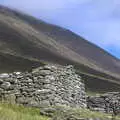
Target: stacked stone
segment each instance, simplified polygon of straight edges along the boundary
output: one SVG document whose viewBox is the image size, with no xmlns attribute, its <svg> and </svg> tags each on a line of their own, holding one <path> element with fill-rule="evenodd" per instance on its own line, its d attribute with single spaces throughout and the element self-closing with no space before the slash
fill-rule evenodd
<svg viewBox="0 0 120 120">
<path fill-rule="evenodd" d="M 32 72 L 27 72 L 23 73 L 17 72 L 16 73 L 0 75 L 0 96 L 1 100 L 25 105 L 37 107 L 46 106 L 50 106 L 52 105 L 59 106 L 63 105 L 75 107 L 85 107 L 86 105 L 86 100 L 84 83 L 81 82 L 81 77 L 75 73 L 74 67 L 70 65 L 70 66 L 63 67 L 59 66 L 47 65 L 46 66 L 37 68 L 38 69 L 33 69 Z"/>
<path fill-rule="evenodd" d="M 106 93 L 102 95 L 96 96 L 91 96 L 87 97 L 87 105 L 89 109 L 94 110 L 95 110 L 108 113 L 114 112 L 113 109 L 118 110 L 116 111 L 120 113 L 120 92 L 108 92 L 110 93 Z"/>
</svg>

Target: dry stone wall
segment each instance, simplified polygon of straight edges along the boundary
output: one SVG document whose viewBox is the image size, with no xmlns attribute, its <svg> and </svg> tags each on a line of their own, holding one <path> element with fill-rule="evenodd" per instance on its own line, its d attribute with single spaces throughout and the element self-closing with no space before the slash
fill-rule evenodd
<svg viewBox="0 0 120 120">
<path fill-rule="evenodd" d="M 120 114 L 120 92 L 108 92 L 110 93 L 106 93 L 102 95 L 95 96 L 91 96 L 87 97 L 87 107 L 91 110 L 95 110 L 108 113 L 112 113 L 115 112 L 116 114 Z"/>
<path fill-rule="evenodd" d="M 77 74 L 76 74 L 74 69 L 72 65 L 64 67 L 59 66 L 47 65 L 46 66 L 40 67 L 36 69 L 34 69 L 30 72 L 25 72 L 23 73 L 17 72 L 10 74 L 1 74 L 0 77 L 0 97 L 1 101 L 8 101 L 12 103 L 16 103 L 30 106 L 39 107 L 43 106 L 60 105 L 65 105 L 75 107 L 86 107 L 86 99 L 84 83 L 81 82 L 81 77 Z"/>
</svg>

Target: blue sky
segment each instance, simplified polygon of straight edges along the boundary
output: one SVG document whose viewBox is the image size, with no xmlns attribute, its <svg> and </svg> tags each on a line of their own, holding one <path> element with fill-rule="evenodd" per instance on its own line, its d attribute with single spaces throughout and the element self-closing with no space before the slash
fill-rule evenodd
<svg viewBox="0 0 120 120">
<path fill-rule="evenodd" d="M 0 4 L 2 4 L 15 8 L 19 9 L 25 12 L 35 16 L 46 21 L 51 23 L 56 24 L 69 29 L 83 37 L 92 42 L 98 45 L 117 57 L 120 58 L 120 8 L 120 0 L 0 0 Z"/>
</svg>

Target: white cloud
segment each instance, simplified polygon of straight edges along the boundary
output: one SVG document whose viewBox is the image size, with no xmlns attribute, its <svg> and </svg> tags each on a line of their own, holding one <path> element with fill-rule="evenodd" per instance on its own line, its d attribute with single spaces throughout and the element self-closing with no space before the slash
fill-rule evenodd
<svg viewBox="0 0 120 120">
<path fill-rule="evenodd" d="M 21 1 L 13 0 L 4 0 L 3 3 L 3 4 L 15 7 L 15 8 L 24 9 L 39 10 L 46 10 L 44 11 L 49 10 L 54 10 L 63 8 L 69 5 L 70 4 L 82 4 L 88 1 L 91 1 L 89 0 L 19 0 Z"/>
</svg>

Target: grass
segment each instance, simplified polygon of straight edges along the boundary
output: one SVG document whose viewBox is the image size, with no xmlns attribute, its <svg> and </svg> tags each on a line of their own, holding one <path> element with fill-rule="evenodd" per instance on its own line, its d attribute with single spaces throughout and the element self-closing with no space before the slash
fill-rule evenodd
<svg viewBox="0 0 120 120">
<path fill-rule="evenodd" d="M 81 110 L 77 110 L 77 111 L 80 115 L 82 118 L 98 118 L 102 120 L 106 120 L 110 119 L 111 120 L 112 119 L 112 115 L 111 114 L 107 114 L 100 112 L 96 112 L 85 109 Z M 116 119 L 114 120 L 120 120 L 120 116 L 116 116 Z"/>
<path fill-rule="evenodd" d="M 93 91 L 87 90 L 86 93 L 87 96 L 94 96 L 101 95 L 103 94 L 99 92 L 95 92 Z"/>
<path fill-rule="evenodd" d="M 25 108 L 24 106 L 20 106 L 8 104 L 0 103 L 0 120 L 49 120 L 49 118 L 45 116 L 41 116 L 40 114 L 40 110 L 39 109 L 31 108 Z"/>
<path fill-rule="evenodd" d="M 102 113 L 98 112 L 94 112 L 87 109 L 75 109 L 77 108 L 73 109 L 75 108 L 71 109 L 67 108 L 69 109 L 63 112 L 62 110 L 60 111 L 61 110 L 57 111 L 56 110 L 56 114 L 55 112 L 53 119 L 54 118 L 53 120 L 68 120 L 70 118 L 79 118 L 83 119 L 81 118 L 86 119 L 90 119 L 90 118 L 94 119 L 98 118 L 97 119 L 99 118 L 101 120 L 107 120 L 112 118 L 112 115 Z M 117 120 L 119 120 L 118 118 Z"/>
<path fill-rule="evenodd" d="M 35 108 L 31 108 L 25 107 L 21 105 L 15 105 L 4 103 L 0 103 L 0 120 L 69 120 L 67 119 L 72 117 L 75 118 L 99 118 L 101 120 L 107 120 L 112 118 L 112 115 L 108 114 L 101 113 L 99 112 L 95 112 L 85 109 L 81 109 L 62 107 L 64 106 L 60 107 L 55 107 L 56 109 L 55 113 L 53 113 L 53 117 L 52 119 L 46 116 L 40 115 L 40 109 Z M 116 120 L 120 120 L 120 117 L 116 117 Z"/>
</svg>

